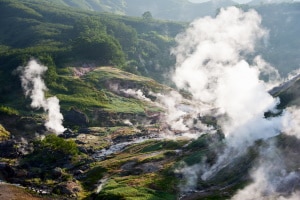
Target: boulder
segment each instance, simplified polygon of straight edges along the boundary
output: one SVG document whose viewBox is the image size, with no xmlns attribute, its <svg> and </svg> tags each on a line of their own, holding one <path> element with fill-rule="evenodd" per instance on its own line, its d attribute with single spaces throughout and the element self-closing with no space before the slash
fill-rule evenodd
<svg viewBox="0 0 300 200">
<path fill-rule="evenodd" d="M 52 175 L 54 178 L 58 178 L 62 176 L 63 174 L 63 172 L 61 168 L 59 167 L 57 167 L 52 170 Z"/>
<path fill-rule="evenodd" d="M 9 141 L 1 142 L 0 145 L 0 157 L 9 158 L 14 158 L 18 157 L 17 147 L 16 149 L 17 145 L 18 146 L 16 142 L 12 140 L 7 140 Z"/>
<path fill-rule="evenodd" d="M 73 108 L 72 108 L 67 112 L 65 113 L 64 118 L 64 122 L 67 124 L 75 125 L 80 127 L 84 127 L 88 126 L 89 120 L 86 114 L 85 114 L 80 111 Z"/>
<path fill-rule="evenodd" d="M 59 184 L 55 187 L 53 189 L 53 193 L 58 194 L 65 195 L 69 196 L 74 197 L 78 196 L 78 193 L 83 190 L 82 189 L 81 186 L 77 183 L 73 181 L 67 181 L 69 182 L 64 182 Z"/>
</svg>

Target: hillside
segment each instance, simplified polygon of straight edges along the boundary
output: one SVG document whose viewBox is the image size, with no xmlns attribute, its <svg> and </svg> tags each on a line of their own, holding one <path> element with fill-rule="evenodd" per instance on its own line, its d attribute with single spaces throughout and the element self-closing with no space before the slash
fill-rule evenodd
<svg viewBox="0 0 300 200">
<path fill-rule="evenodd" d="M 269 37 L 265 44 L 258 49 L 259 54 L 263 56 L 269 63 L 276 67 L 284 77 L 291 71 L 299 67 L 299 60 L 297 54 L 299 51 L 299 39 L 298 35 L 299 29 L 299 2 L 291 2 L 268 4 L 257 4 L 237 5 L 231 1 L 210 1 L 198 4 L 192 3 L 186 0 L 178 1 L 171 0 L 157 1 L 140 0 L 100 1 L 93 0 L 89 1 L 72 0 L 72 1 L 57 0 L 52 2 L 51 6 L 61 5 L 79 9 L 90 11 L 105 12 L 119 14 L 119 20 L 132 27 L 140 33 L 147 34 L 142 40 L 151 40 L 156 46 L 147 43 L 148 48 L 140 49 L 135 49 L 141 51 L 153 50 L 145 53 L 153 56 L 153 52 L 164 47 L 157 44 L 168 41 L 156 40 L 161 38 L 153 38 L 158 36 L 149 33 L 150 27 L 154 28 L 153 24 L 147 27 L 139 25 L 132 21 L 129 23 L 125 16 L 134 16 L 150 20 L 159 19 L 165 19 L 175 21 L 183 21 L 188 22 L 203 16 L 214 16 L 218 13 L 219 8 L 234 5 L 241 7 L 245 10 L 254 9 L 262 16 L 262 23 L 265 28 L 269 30 Z M 138 71 L 147 76 L 151 76 L 157 80 L 161 81 L 165 78 L 160 77 L 161 71 L 151 73 L 154 69 L 144 62 L 139 62 L 140 56 L 131 54 L 130 59 L 134 60 L 133 64 L 139 67 Z M 173 38 L 180 30 L 169 24 L 161 26 L 160 31 L 155 31 L 162 35 L 167 35 Z M 163 54 L 159 54 L 155 56 L 155 60 L 161 60 L 155 63 L 156 66 L 162 66 L 171 65 L 172 61 L 168 60 L 168 63 L 162 63 L 163 57 L 169 57 L 169 49 L 163 49 Z M 24 2 L 36 2 L 33 4 L 40 4 L 41 1 L 37 2 L 32 0 Z M 140 66 L 144 63 L 146 70 Z M 145 42 L 141 41 L 142 46 L 145 46 Z M 90 12 L 89 14 L 94 14 L 97 12 Z M 142 60 L 148 60 L 147 57 Z M 173 44 L 168 44 L 169 47 Z"/>
<path fill-rule="evenodd" d="M 127 70 L 128 71 L 149 76 L 161 81 L 164 75 L 175 60 L 169 55 L 169 49 L 174 43 L 173 37 L 183 29 L 183 25 L 178 23 L 159 21 L 154 20 L 150 22 L 146 21 L 141 18 L 132 18 L 113 15 L 96 13 L 81 11 L 53 4 L 46 1 L 0 1 L 1 5 L 1 26 L 3 27 L 0 32 L 1 56 L 0 64 L 5 68 L 14 67 L 24 63 L 30 56 L 39 57 L 45 57 L 49 55 L 53 59 L 53 64 L 63 67 L 70 65 L 68 64 L 81 66 L 84 61 L 98 65 L 113 65 Z"/>
<path fill-rule="evenodd" d="M 196 18 L 202 17 L 207 15 L 211 16 L 215 15 L 218 9 L 222 7 L 232 6 L 238 4 L 234 2 L 229 0 L 215 1 L 210 1 L 203 3 L 192 3 L 187 0 L 166 0 L 162 1 L 156 0 L 151 1 L 145 0 L 129 0 L 107 1 L 92 0 L 88 1 L 73 0 L 71 1 L 61 0 L 59 1 L 54 1 L 55 3 L 86 10 L 98 11 L 103 12 L 107 12 L 124 15 L 133 16 L 142 16 L 146 12 L 150 12 L 154 18 L 161 19 L 176 21 L 190 21 Z"/>
</svg>

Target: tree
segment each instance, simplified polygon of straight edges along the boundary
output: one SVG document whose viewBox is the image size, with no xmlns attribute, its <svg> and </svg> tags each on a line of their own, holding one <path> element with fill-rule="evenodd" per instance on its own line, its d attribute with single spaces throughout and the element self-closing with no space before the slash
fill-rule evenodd
<svg viewBox="0 0 300 200">
<path fill-rule="evenodd" d="M 145 11 L 147 12 L 144 12 L 142 16 L 144 20 L 148 22 L 151 21 L 152 21 L 153 18 L 151 12 L 149 11 Z"/>
</svg>

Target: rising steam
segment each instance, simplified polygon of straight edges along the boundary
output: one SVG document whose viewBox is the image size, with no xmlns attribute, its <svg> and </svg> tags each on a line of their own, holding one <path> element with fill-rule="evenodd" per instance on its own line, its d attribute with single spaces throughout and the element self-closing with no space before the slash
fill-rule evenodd
<svg viewBox="0 0 300 200">
<path fill-rule="evenodd" d="M 186 31 L 177 37 L 178 46 L 171 51 L 176 57 L 176 67 L 173 80 L 178 88 L 188 91 L 192 96 L 192 101 L 204 104 L 212 110 L 210 114 L 215 116 L 218 120 L 218 124 L 223 131 L 228 148 L 219 156 L 217 162 L 209 168 L 201 164 L 180 170 L 186 175 L 187 183 L 195 183 L 195 175 L 201 176 L 202 180 L 208 179 L 242 153 L 257 140 L 270 138 L 279 134 L 283 131 L 298 137 L 299 123 L 290 119 L 300 116 L 294 108 L 288 109 L 279 117 L 265 118 L 265 112 L 277 112 L 276 107 L 280 100 L 272 97 L 268 91 L 281 81 L 278 71 L 260 57 L 255 55 L 255 45 L 259 42 L 265 42 L 268 36 L 268 31 L 261 26 L 261 18 L 256 11 L 252 10 L 245 12 L 235 7 L 230 7 L 222 10 L 215 18 L 207 17 L 194 21 Z M 285 166 L 277 165 L 277 169 L 268 170 L 272 164 L 259 164 L 256 170 L 253 170 L 253 179 L 257 180 L 244 191 L 240 191 L 233 199 L 245 199 L 243 195 L 261 189 L 261 196 L 266 191 L 273 194 L 279 182 L 284 182 L 286 177 L 299 176 L 291 173 L 283 173 Z M 277 177 L 271 176 L 272 172 L 276 173 L 283 172 Z M 192 167 L 195 174 L 186 173 Z M 272 161 L 272 153 L 266 157 Z M 263 199 L 260 195 L 253 199 Z M 200 107 L 197 111 L 203 112 Z"/>
<path fill-rule="evenodd" d="M 268 88 L 265 82 L 259 79 L 262 73 L 269 75 L 278 75 L 275 69 L 266 64 L 261 57 L 257 57 L 249 63 L 245 57 L 254 51 L 255 43 L 267 36 L 267 31 L 260 26 L 261 20 L 260 16 L 254 11 L 244 12 L 234 6 L 226 9 L 222 9 L 216 18 L 207 17 L 193 22 L 186 32 L 177 37 L 178 46 L 173 51 L 177 59 L 177 64 L 175 73 L 173 79 L 178 88 L 188 90 L 193 96 L 194 100 L 200 101 L 218 109 L 218 115 L 224 115 L 223 119 L 219 121 L 225 136 L 235 138 L 234 143 L 245 142 L 242 140 L 247 140 L 252 141 L 261 138 L 269 137 L 278 134 L 277 131 L 280 125 L 264 118 L 264 113 L 269 110 L 273 110 L 279 102 L 278 99 L 274 99 L 268 92 Z M 261 134 L 264 129 L 274 130 L 266 132 L 266 135 Z M 274 73 L 265 73 L 270 70 Z M 273 81 L 273 77 L 268 79 Z"/>
<path fill-rule="evenodd" d="M 63 118 L 62 114 L 60 112 L 60 107 L 58 98 L 54 96 L 46 99 L 45 96 L 45 92 L 47 88 L 42 77 L 47 70 L 47 67 L 40 64 L 35 60 L 33 59 L 28 62 L 27 66 L 23 67 L 19 67 L 18 70 L 20 72 L 20 76 L 23 89 L 27 98 L 28 96 L 32 99 L 31 106 L 33 108 L 43 108 L 45 112 L 47 112 L 48 116 L 45 125 L 48 130 L 53 131 L 57 134 L 62 133 L 65 129 L 62 124 Z"/>
<path fill-rule="evenodd" d="M 300 184 L 300 176 L 299 172 L 287 170 L 287 167 L 284 160 L 287 159 L 283 153 L 276 147 L 274 140 L 270 140 L 266 147 L 261 148 L 260 153 L 260 159 L 257 165 L 252 171 L 251 176 L 253 182 L 247 186 L 243 189 L 238 191 L 232 198 L 232 200 L 238 200 L 242 199 L 247 200 L 251 200 L 255 199 L 260 200 L 294 200 L 299 199 L 299 192 L 295 190 L 298 189 L 294 187 Z"/>
</svg>

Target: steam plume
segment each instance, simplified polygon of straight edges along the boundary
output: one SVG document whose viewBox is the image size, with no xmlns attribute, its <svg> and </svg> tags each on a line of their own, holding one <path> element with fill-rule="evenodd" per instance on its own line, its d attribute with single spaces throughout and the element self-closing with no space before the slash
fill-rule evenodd
<svg viewBox="0 0 300 200">
<path fill-rule="evenodd" d="M 19 67 L 18 70 L 20 73 L 21 82 L 26 96 L 28 96 L 32 99 L 31 106 L 33 108 L 43 108 L 46 113 L 47 111 L 48 117 L 45 125 L 47 129 L 53 131 L 57 134 L 62 133 L 65 129 L 62 124 L 63 118 L 62 114 L 60 113 L 60 109 L 59 102 L 58 98 L 54 96 L 47 99 L 45 97 L 45 92 L 47 88 L 42 77 L 47 70 L 47 67 L 40 64 L 35 60 L 33 59 L 28 62 L 27 66 L 23 67 Z"/>
<path fill-rule="evenodd" d="M 275 145 L 274 141 L 272 140 L 268 142 L 268 148 L 262 148 L 260 154 L 260 159 L 258 164 L 252 171 L 251 175 L 253 182 L 247 186 L 243 189 L 238 191 L 232 198 L 232 200 L 238 200 L 242 199 L 249 200 L 255 199 L 260 200 L 267 200 L 271 199 L 278 200 L 290 200 L 299 199 L 299 196 L 295 196 L 300 194 L 296 190 L 295 186 L 299 185 L 300 181 L 300 176 L 299 172 L 287 170 L 284 160 L 287 158 L 282 153 Z"/>
<path fill-rule="evenodd" d="M 285 134 L 294 136 L 300 139 L 300 110 L 298 107 L 294 106 L 290 107 L 288 107 L 285 112 L 286 112 L 284 120 L 284 125 L 283 130 Z"/>
<path fill-rule="evenodd" d="M 178 46 L 173 51 L 177 59 L 177 63 L 175 73 L 173 79 L 178 88 L 188 90 L 193 96 L 194 100 L 203 102 L 218 110 L 218 115 L 224 116 L 219 122 L 226 137 L 229 138 L 232 145 L 242 145 L 239 143 L 247 141 L 250 142 L 260 138 L 265 138 L 276 135 L 281 125 L 275 119 L 268 120 L 264 118 L 264 113 L 269 110 L 273 110 L 278 103 L 278 99 L 274 99 L 268 92 L 268 88 L 266 83 L 258 78 L 263 75 L 270 75 L 269 80 L 273 82 L 277 78 L 278 74 L 275 69 L 263 61 L 261 57 L 256 57 L 250 64 L 246 60 L 246 55 L 254 52 L 255 43 L 267 36 L 267 31 L 260 26 L 261 18 L 254 10 L 244 12 L 234 6 L 220 11 L 219 15 L 215 18 L 208 17 L 197 20 L 193 22 L 186 32 L 177 37 Z M 271 131 L 261 131 L 267 129 Z"/>
<path fill-rule="evenodd" d="M 257 140 L 270 138 L 279 134 L 284 126 L 287 127 L 284 122 L 287 116 L 287 112 L 282 116 L 265 119 L 265 113 L 268 111 L 276 111 L 276 107 L 280 100 L 272 97 L 268 91 L 275 84 L 281 81 L 278 71 L 260 57 L 254 55 L 256 42 L 262 42 L 268 37 L 268 31 L 261 27 L 261 17 L 253 10 L 245 12 L 235 7 L 230 7 L 225 9 L 221 9 L 220 13 L 215 18 L 207 17 L 194 21 L 186 31 L 177 37 L 178 46 L 172 51 L 175 56 L 177 61 L 173 81 L 179 89 L 183 89 L 189 91 L 192 95 L 193 100 L 209 106 L 214 112 L 210 113 L 217 117 L 219 126 L 222 128 L 228 147 L 213 166 L 209 168 L 200 164 L 197 166 L 207 170 L 200 176 L 204 180 L 208 179 L 213 175 L 221 168 L 229 163 Z M 255 173 L 261 174 L 264 170 L 259 170 Z M 264 165 L 261 169 L 265 169 Z"/>
</svg>

